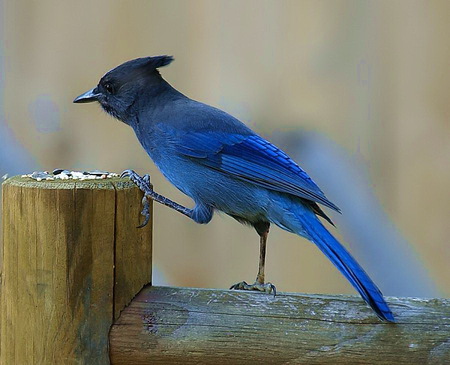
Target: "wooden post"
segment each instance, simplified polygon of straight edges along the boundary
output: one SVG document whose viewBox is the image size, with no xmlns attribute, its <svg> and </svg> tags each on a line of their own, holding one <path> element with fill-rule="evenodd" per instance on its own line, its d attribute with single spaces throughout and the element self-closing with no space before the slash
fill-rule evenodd
<svg viewBox="0 0 450 365">
<path fill-rule="evenodd" d="M 110 334 L 111 364 L 130 364 L 289 364 L 450 364 L 450 299 L 387 298 L 398 323 L 382 323 L 360 297 L 339 295 L 334 296 L 289 294 L 281 293 L 275 297 L 263 293 L 204 289 L 157 287 L 145 287 L 123 312 L 112 328 Z"/>
<path fill-rule="evenodd" d="M 0 364 L 21 364 L 109 364 L 108 335 L 112 322 L 143 286 L 151 281 L 152 223 L 139 230 L 142 193 L 128 179 L 36 181 L 28 178 L 15 177 L 3 182 L 3 244 L 1 296 L 0 307 L 1 319 Z"/>
</svg>

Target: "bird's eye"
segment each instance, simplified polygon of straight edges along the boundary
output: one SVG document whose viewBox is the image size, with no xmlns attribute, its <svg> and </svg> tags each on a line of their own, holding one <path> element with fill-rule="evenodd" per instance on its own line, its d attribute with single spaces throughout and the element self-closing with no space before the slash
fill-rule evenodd
<svg viewBox="0 0 450 365">
<path fill-rule="evenodd" d="M 111 83 L 105 83 L 104 86 L 105 90 L 109 93 L 111 94 L 113 91 L 113 87 Z"/>
</svg>

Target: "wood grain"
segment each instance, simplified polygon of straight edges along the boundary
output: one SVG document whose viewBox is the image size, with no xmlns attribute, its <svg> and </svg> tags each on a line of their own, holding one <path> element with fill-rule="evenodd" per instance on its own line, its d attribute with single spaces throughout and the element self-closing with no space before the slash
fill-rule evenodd
<svg viewBox="0 0 450 365">
<path fill-rule="evenodd" d="M 142 207 L 142 192 L 134 186 L 130 187 L 130 181 L 124 182 L 116 182 L 114 187 L 122 193 L 116 195 L 116 205 L 121 208 L 116 210 L 115 253 L 115 263 L 114 318 L 117 319 L 122 311 L 142 288 L 143 286 L 151 281 L 152 267 L 152 247 L 151 243 L 152 235 L 152 221 L 143 229 L 135 228 L 144 220 L 140 214 Z M 153 215 L 152 203 L 150 200 L 150 214 Z"/>
<path fill-rule="evenodd" d="M 109 364 L 108 343 L 108 333 L 115 316 L 143 285 L 151 281 L 151 224 L 143 229 L 138 229 L 141 193 L 129 180 L 119 179 L 75 181 L 36 181 L 26 178 L 14 177 L 3 183 L 3 243 L 2 292 L 0 304 L 1 320 L 0 364 Z"/>
<path fill-rule="evenodd" d="M 387 298 L 398 323 L 394 324 L 382 323 L 359 297 L 288 294 L 281 293 L 275 297 L 259 293 L 222 290 L 158 287 L 145 287 L 123 312 L 111 329 L 110 338 L 111 364 L 123 364 L 376 364 L 450 364 L 450 300 L 439 299 Z"/>
</svg>

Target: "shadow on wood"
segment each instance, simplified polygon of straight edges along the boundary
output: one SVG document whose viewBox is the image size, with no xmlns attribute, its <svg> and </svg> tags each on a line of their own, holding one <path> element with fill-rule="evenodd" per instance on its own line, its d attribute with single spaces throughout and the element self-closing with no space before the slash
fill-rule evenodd
<svg viewBox="0 0 450 365">
<path fill-rule="evenodd" d="M 141 291 L 113 325 L 110 334 L 111 364 L 270 364 L 274 363 L 323 364 L 450 364 L 450 300 L 441 299 L 387 298 L 398 322 L 397 324 L 382 323 L 360 297 L 288 294 L 281 293 L 275 297 L 260 293 L 223 290 L 159 287 L 147 286 Z"/>
</svg>

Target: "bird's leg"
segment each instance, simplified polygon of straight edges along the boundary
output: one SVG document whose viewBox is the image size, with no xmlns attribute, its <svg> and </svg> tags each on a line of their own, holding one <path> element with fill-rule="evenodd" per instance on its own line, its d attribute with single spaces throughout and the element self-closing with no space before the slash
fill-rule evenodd
<svg viewBox="0 0 450 365">
<path fill-rule="evenodd" d="M 265 269 L 265 262 L 266 250 L 266 246 L 268 235 L 268 231 L 265 231 L 260 237 L 260 251 L 259 264 L 258 273 L 256 278 L 256 282 L 260 284 L 264 284 L 265 278 L 265 273 L 264 275 Z"/>
<path fill-rule="evenodd" d="M 143 206 L 141 213 L 145 218 L 143 223 L 138 227 L 140 228 L 145 226 L 148 222 L 150 218 L 150 214 L 149 205 L 147 198 L 149 198 L 159 203 L 167 206 L 191 218 L 192 218 L 193 214 L 193 210 L 185 207 L 153 191 L 153 190 L 150 184 L 150 178 L 148 174 L 142 177 L 132 170 L 125 170 L 121 175 L 121 177 L 129 177 L 131 181 L 135 183 L 140 189 L 140 190 L 144 192 L 144 196 L 142 200 Z"/>
<path fill-rule="evenodd" d="M 249 284 L 244 281 L 233 285 L 230 289 L 239 290 L 253 290 L 265 292 L 269 294 L 272 293 L 276 296 L 276 288 L 271 282 L 265 283 L 265 266 L 266 246 L 269 230 L 269 225 L 267 222 L 267 228 L 261 232 L 257 227 L 255 227 L 260 235 L 260 248 L 259 267 L 258 272 L 255 283 Z"/>
</svg>

